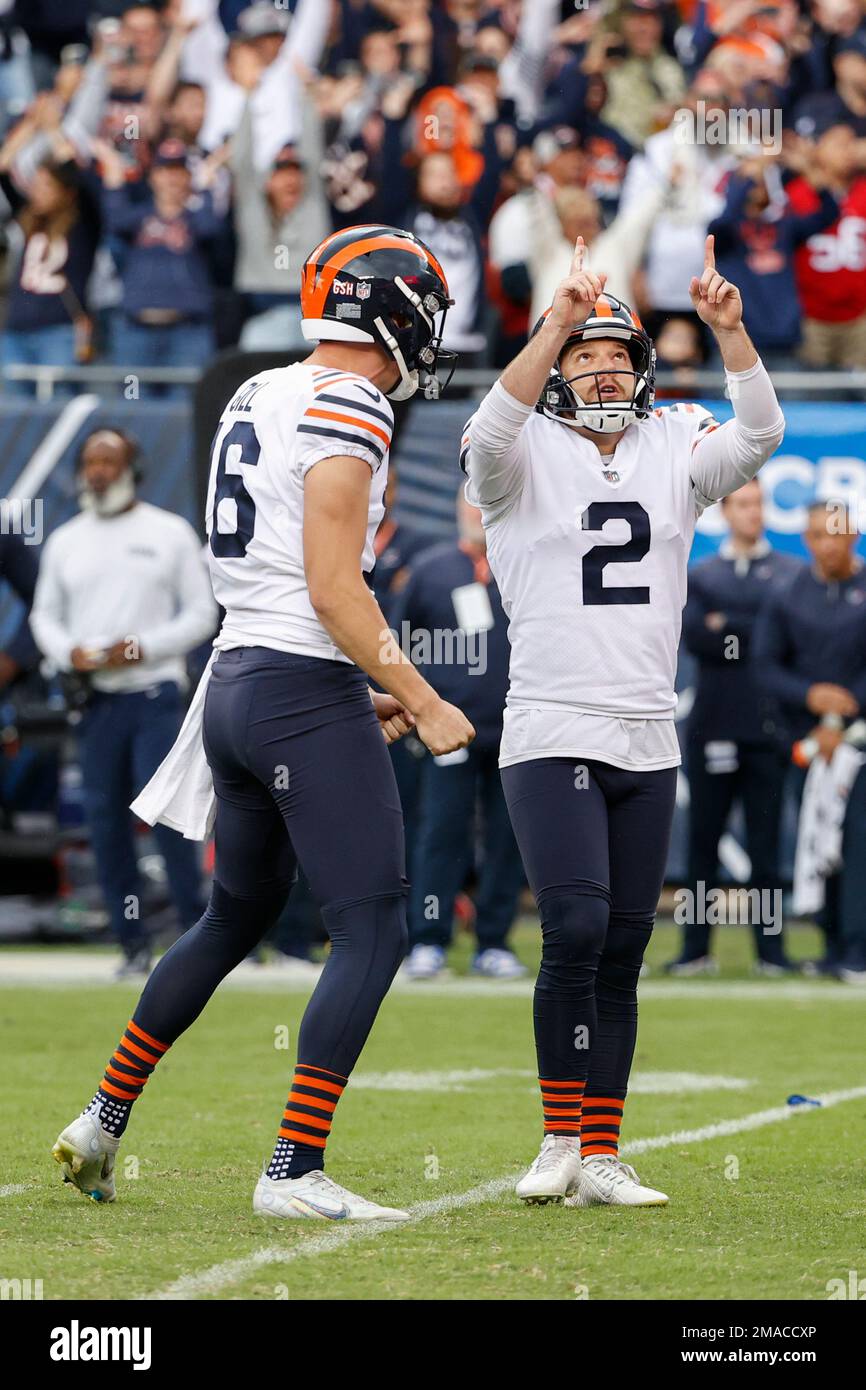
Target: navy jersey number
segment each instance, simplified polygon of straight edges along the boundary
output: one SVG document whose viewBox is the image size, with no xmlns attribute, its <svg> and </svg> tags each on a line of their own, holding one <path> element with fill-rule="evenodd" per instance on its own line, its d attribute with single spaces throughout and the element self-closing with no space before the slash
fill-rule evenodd
<svg viewBox="0 0 866 1390">
<path fill-rule="evenodd" d="M 244 421 L 235 423 L 223 438 L 218 459 L 210 546 L 213 554 L 219 558 L 243 558 L 253 536 L 255 521 L 255 503 L 245 487 L 240 473 L 226 471 L 230 461 L 234 470 L 240 464 L 254 466 L 258 464 L 261 447 L 252 424 Z M 231 498 L 236 502 L 236 529 L 230 533 L 221 533 L 218 529 L 218 511 L 220 503 Z M 233 450 L 231 461 L 228 455 Z"/>
<path fill-rule="evenodd" d="M 651 601 L 649 587 L 604 586 L 603 573 L 605 566 L 611 563 L 638 563 L 649 552 L 651 535 L 649 515 L 639 503 L 612 501 L 591 503 L 582 515 L 582 530 L 600 531 L 608 520 L 625 519 L 631 527 L 631 539 L 619 545 L 595 545 L 583 557 L 583 602 L 587 605 L 647 604 Z"/>
</svg>

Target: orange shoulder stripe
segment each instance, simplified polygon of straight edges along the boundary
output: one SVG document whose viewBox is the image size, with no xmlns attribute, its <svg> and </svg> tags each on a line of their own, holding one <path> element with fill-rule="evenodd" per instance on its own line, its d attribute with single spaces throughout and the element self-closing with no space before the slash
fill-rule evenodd
<svg viewBox="0 0 866 1390">
<path fill-rule="evenodd" d="M 323 409 L 308 408 L 303 418 L 316 418 L 338 422 L 351 425 L 356 428 L 363 429 L 375 435 L 383 441 L 388 447 L 392 437 L 377 425 L 362 418 Z"/>
</svg>

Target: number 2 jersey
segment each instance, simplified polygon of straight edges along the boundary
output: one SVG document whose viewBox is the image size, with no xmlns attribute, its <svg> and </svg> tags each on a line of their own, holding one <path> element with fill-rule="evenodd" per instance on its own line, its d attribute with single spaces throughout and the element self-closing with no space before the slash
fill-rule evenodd
<svg viewBox="0 0 866 1390">
<path fill-rule="evenodd" d="M 515 399 L 497 382 L 465 429 L 461 454 L 468 500 L 481 508 L 488 542 L 488 557 L 509 620 L 510 678 L 500 753 L 500 766 L 540 757 L 592 757 L 620 767 L 653 770 L 677 765 L 681 759 L 674 724 L 677 652 L 687 587 L 687 562 L 697 520 L 703 508 L 750 480 L 782 440 L 784 421 L 769 378 L 759 361 L 750 371 L 727 375 L 736 417 L 722 425 L 704 408 L 686 403 L 664 407 L 628 428 L 612 455 L 602 456 L 595 444 L 563 422 L 549 418 Z"/>
<path fill-rule="evenodd" d="M 239 387 L 223 412 L 213 443 L 206 513 L 209 564 L 214 595 L 226 612 L 217 647 L 261 646 L 318 657 L 348 661 L 319 621 L 308 596 L 303 555 L 304 477 L 322 459 L 347 455 L 365 460 L 372 474 L 366 537 L 360 568 L 368 574 L 375 564 L 374 537 L 382 518 L 393 415 L 388 399 L 365 377 L 335 369 L 296 364 L 259 373 Z"/>
</svg>

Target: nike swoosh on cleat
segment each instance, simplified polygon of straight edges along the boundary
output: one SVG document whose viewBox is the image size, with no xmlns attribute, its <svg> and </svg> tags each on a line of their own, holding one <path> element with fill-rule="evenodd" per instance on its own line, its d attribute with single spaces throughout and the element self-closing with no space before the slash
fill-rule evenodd
<svg viewBox="0 0 866 1390">
<path fill-rule="evenodd" d="M 328 1208 L 320 1205 L 311 1199 L 296 1196 L 291 1198 L 291 1203 L 301 1210 L 306 1210 L 330 1220 L 346 1219 L 349 1215 L 348 1207 L 343 1203 L 339 1209 Z"/>
</svg>

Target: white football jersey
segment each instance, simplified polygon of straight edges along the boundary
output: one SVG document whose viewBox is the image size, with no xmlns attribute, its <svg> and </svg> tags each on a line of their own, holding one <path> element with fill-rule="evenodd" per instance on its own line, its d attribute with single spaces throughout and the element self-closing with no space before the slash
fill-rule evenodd
<svg viewBox="0 0 866 1390">
<path fill-rule="evenodd" d="M 318 462 L 329 457 L 350 455 L 367 461 L 372 474 L 366 541 L 360 568 L 368 574 L 375 564 L 373 541 L 382 517 L 393 416 L 389 401 L 367 378 L 335 369 L 296 364 L 259 373 L 240 386 L 222 413 L 213 444 L 206 513 L 209 564 L 214 594 L 227 613 L 217 643 L 220 648 L 257 645 L 319 657 L 348 661 L 319 621 L 308 595 L 303 558 L 304 476 Z"/>
<path fill-rule="evenodd" d="M 603 457 L 596 446 L 571 428 L 520 403 L 497 383 L 464 432 L 461 460 L 468 475 L 466 498 L 482 508 L 490 562 L 508 618 L 511 647 L 510 682 L 500 756 L 501 766 L 540 756 L 596 757 L 618 766 L 648 769 L 676 766 L 681 759 L 674 724 L 677 653 L 687 586 L 687 564 L 696 522 L 706 504 L 750 478 L 771 449 L 743 441 L 735 420 L 722 426 L 702 407 L 689 404 L 666 406 L 628 428 L 613 455 Z"/>
</svg>

